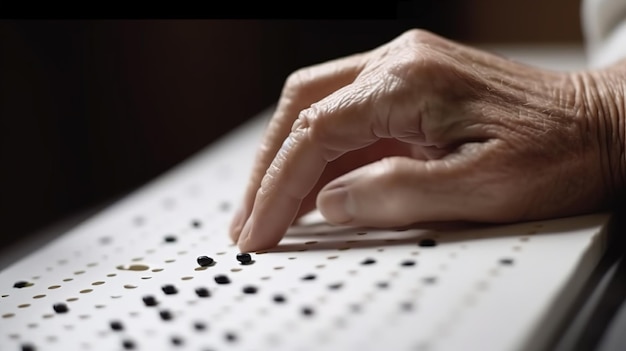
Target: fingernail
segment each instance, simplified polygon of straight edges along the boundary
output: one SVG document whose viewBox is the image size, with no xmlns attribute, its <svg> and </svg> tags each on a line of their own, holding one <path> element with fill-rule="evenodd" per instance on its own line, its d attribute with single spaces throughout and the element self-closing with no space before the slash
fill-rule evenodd
<svg viewBox="0 0 626 351">
<path fill-rule="evenodd" d="M 353 213 L 348 191 L 345 187 L 342 186 L 321 192 L 318 200 L 318 204 L 320 211 L 327 221 L 337 224 L 344 224 L 353 220 Z"/>
</svg>

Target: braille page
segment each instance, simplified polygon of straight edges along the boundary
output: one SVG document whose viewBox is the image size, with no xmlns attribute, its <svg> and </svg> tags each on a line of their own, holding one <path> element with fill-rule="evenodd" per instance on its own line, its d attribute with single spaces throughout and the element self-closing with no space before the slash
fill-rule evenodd
<svg viewBox="0 0 626 351">
<path fill-rule="evenodd" d="M 318 213 L 313 213 L 300 225 L 293 227 L 277 248 L 242 256 L 226 235 L 229 223 L 240 200 L 269 111 L 250 122 L 171 171 L 60 237 L 0 272 L 0 350 L 286 350 L 495 350 L 500 351 L 539 350 L 545 345 L 604 250 L 609 213 L 500 226 L 445 224 L 389 230 L 329 226 Z"/>
</svg>

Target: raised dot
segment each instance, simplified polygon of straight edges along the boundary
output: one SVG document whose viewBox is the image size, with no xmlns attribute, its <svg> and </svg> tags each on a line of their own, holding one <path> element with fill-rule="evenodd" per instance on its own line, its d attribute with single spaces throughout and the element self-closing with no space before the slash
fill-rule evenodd
<svg viewBox="0 0 626 351">
<path fill-rule="evenodd" d="M 329 260 L 333 260 L 338 258 L 338 256 L 328 256 L 327 259 Z"/>
<path fill-rule="evenodd" d="M 224 275 L 218 275 L 214 277 L 215 282 L 219 284 L 228 284 L 231 282 L 228 276 Z"/>
<path fill-rule="evenodd" d="M 124 349 L 135 349 L 136 346 L 134 342 L 131 340 L 125 339 L 127 340 L 123 340 L 122 345 Z"/>
<path fill-rule="evenodd" d="M 163 268 L 156 268 L 151 270 L 153 272 L 160 272 L 164 270 Z"/>
<path fill-rule="evenodd" d="M 360 263 L 363 265 L 370 265 L 376 263 L 376 260 L 373 258 L 367 258 Z"/>
<path fill-rule="evenodd" d="M 509 258 L 502 258 L 504 259 L 500 259 L 500 263 L 503 265 L 513 265 L 514 261 L 513 259 Z"/>
<path fill-rule="evenodd" d="M 29 328 L 34 329 L 32 328 L 37 328 L 38 326 L 38 324 L 36 323 L 30 323 L 26 326 Z"/>
<path fill-rule="evenodd" d="M 82 289 L 84 290 L 80 290 L 79 293 L 84 294 L 89 293 L 93 291 L 92 289 Z"/>
<path fill-rule="evenodd" d="M 51 285 L 53 286 L 49 286 L 48 289 L 52 290 L 57 289 L 61 287 L 60 285 Z"/>
<path fill-rule="evenodd" d="M 142 298 L 142 300 L 146 306 L 156 306 L 158 303 L 155 297 L 151 295 L 147 295 Z"/>
<path fill-rule="evenodd" d="M 65 313 L 69 311 L 69 309 L 66 304 L 62 303 L 57 303 L 53 305 L 53 307 L 54 311 L 58 313 Z"/>
<path fill-rule="evenodd" d="M 160 316 L 162 320 L 171 320 L 173 317 L 172 313 L 168 310 L 162 310 L 160 311 L 159 312 L 159 316 Z"/>
<path fill-rule="evenodd" d="M 287 258 L 290 260 L 294 260 L 298 257 L 291 257 Z"/>
<path fill-rule="evenodd" d="M 426 239 L 421 239 L 418 244 L 421 247 L 433 247 L 437 245 L 437 243 L 434 239 L 428 238 L 424 238 Z"/>
<path fill-rule="evenodd" d="M 173 235 L 167 235 L 164 237 L 164 241 L 167 243 L 173 243 L 177 241 L 177 237 Z"/>
<path fill-rule="evenodd" d="M 137 288 L 137 286 L 129 284 L 127 284 L 123 286 L 124 288 L 129 289 L 133 289 Z"/>
<path fill-rule="evenodd" d="M 37 295 L 33 296 L 33 299 L 40 299 L 46 297 L 46 295 L 44 294 L 39 294 L 41 295 Z"/>
<path fill-rule="evenodd" d="M 277 294 L 273 296 L 273 301 L 277 303 L 282 303 L 286 302 L 286 298 L 282 295 L 281 294 Z"/>
<path fill-rule="evenodd" d="M 34 345 L 29 343 L 26 343 L 21 345 L 21 351 L 35 351 L 36 349 Z"/>
<path fill-rule="evenodd" d="M 153 278 L 150 276 L 144 276 L 140 278 L 143 280 L 148 280 Z"/>
<path fill-rule="evenodd" d="M 206 330 L 206 324 L 202 322 L 198 321 L 193 324 L 194 329 L 198 331 L 201 331 Z"/>
<path fill-rule="evenodd" d="M 97 281 L 92 283 L 93 286 L 97 286 L 105 284 L 105 282 L 103 281 Z"/>
<path fill-rule="evenodd" d="M 94 306 L 96 309 L 102 309 L 106 307 L 106 305 L 99 304 Z"/>
<path fill-rule="evenodd" d="M 63 282 L 68 282 L 73 280 L 73 278 L 67 278 L 63 279 Z"/>
<path fill-rule="evenodd" d="M 184 342 L 182 338 L 177 336 L 173 336 L 172 338 L 171 336 L 171 343 L 176 346 L 179 346 L 183 344 Z"/>
<path fill-rule="evenodd" d="M 71 298 L 67 298 L 66 301 L 69 302 L 73 302 L 79 300 L 79 298 L 73 297 Z"/>
<path fill-rule="evenodd" d="M 401 266 L 408 267 L 413 266 L 417 263 L 415 261 L 411 260 L 406 260 L 401 262 Z"/>
<path fill-rule="evenodd" d="M 98 265 L 98 263 L 96 262 L 91 262 L 93 263 L 89 263 L 88 262 L 87 267 L 94 267 Z"/>
<path fill-rule="evenodd" d="M 14 283 L 13 287 L 15 288 L 19 288 L 19 289 L 27 287 L 34 285 L 35 284 L 30 283 L 26 281 L 18 281 Z"/>
<path fill-rule="evenodd" d="M 198 267 L 194 268 L 194 271 L 203 271 L 207 269 L 206 267 Z"/>
<path fill-rule="evenodd" d="M 13 313 L 6 313 L 8 314 L 4 314 L 3 313 L 2 318 L 6 318 L 6 319 L 14 317 L 16 315 Z"/>
<path fill-rule="evenodd" d="M 310 307 L 306 306 L 301 309 L 301 312 L 303 315 L 308 317 L 314 315 L 314 310 Z"/>
<path fill-rule="evenodd" d="M 162 291 L 167 295 L 172 295 L 177 293 L 178 292 L 177 288 L 173 285 L 169 284 L 162 286 Z"/>
<path fill-rule="evenodd" d="M 195 293 L 200 297 L 210 297 L 210 292 L 207 288 L 203 287 L 199 287 L 195 289 Z"/>
<path fill-rule="evenodd" d="M 0 296 L 3 298 L 5 298 L 11 296 L 9 295 L 5 294 Z"/>
<path fill-rule="evenodd" d="M 172 263 L 176 261 L 175 259 L 169 259 L 167 260 L 163 261 L 166 263 Z"/>
<path fill-rule="evenodd" d="M 308 274 L 304 276 L 300 279 L 307 281 L 314 280 L 316 279 L 316 276 L 313 274 Z"/>
<path fill-rule="evenodd" d="M 205 256 L 198 256 L 196 262 L 197 260 L 198 265 L 202 266 L 203 267 L 207 267 L 213 264 L 214 262 L 214 261 L 211 257 Z"/>
<path fill-rule="evenodd" d="M 237 341 L 237 335 L 231 332 L 227 332 L 226 334 L 225 332 L 225 339 L 229 342 L 233 342 Z"/>
<path fill-rule="evenodd" d="M 110 322 L 110 328 L 115 331 L 120 331 L 124 330 L 124 327 L 121 321 L 115 320 Z"/>
<path fill-rule="evenodd" d="M 193 278 L 193 276 L 183 276 L 185 277 L 181 277 L 181 280 L 185 281 L 190 280 L 194 279 Z"/>
<path fill-rule="evenodd" d="M 427 277 L 423 278 L 424 283 L 428 284 L 432 284 L 431 285 L 436 283 L 437 282 L 437 278 L 435 277 Z"/>
<path fill-rule="evenodd" d="M 191 224 L 192 224 L 192 227 L 196 228 L 200 228 L 201 226 L 201 222 L 198 220 L 193 220 Z"/>
<path fill-rule="evenodd" d="M 379 282 L 375 285 L 378 285 L 376 286 L 382 289 L 385 289 L 389 287 L 389 283 L 387 282 Z"/>
<path fill-rule="evenodd" d="M 237 261 L 238 261 L 242 264 L 248 264 L 252 263 L 252 258 L 250 254 L 248 253 L 238 253 L 236 256 Z"/>
<path fill-rule="evenodd" d="M 340 289 L 343 285 L 343 283 L 334 283 L 327 286 L 332 290 L 336 290 Z"/>
<path fill-rule="evenodd" d="M 118 274 L 112 273 L 105 275 L 108 277 L 114 277 Z"/>
<path fill-rule="evenodd" d="M 233 268 L 229 271 L 234 272 L 239 272 L 243 270 L 240 268 Z"/>
<path fill-rule="evenodd" d="M 80 275 L 85 273 L 85 271 L 81 270 L 77 271 L 75 271 L 74 274 L 76 275 Z"/>
<path fill-rule="evenodd" d="M 244 286 L 242 290 L 244 294 L 255 294 L 258 290 L 258 288 L 254 286 L 250 286 L 250 285 L 248 286 Z"/>
</svg>

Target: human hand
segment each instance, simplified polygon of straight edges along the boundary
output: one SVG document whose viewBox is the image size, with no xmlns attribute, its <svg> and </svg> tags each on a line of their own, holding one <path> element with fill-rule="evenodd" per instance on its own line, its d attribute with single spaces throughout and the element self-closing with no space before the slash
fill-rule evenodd
<svg viewBox="0 0 626 351">
<path fill-rule="evenodd" d="M 231 224 L 230 235 L 243 252 L 264 249 L 276 246 L 294 220 L 316 208 L 330 223 L 355 226 L 386 227 L 404 226 L 418 222 L 456 220 L 502 223 L 580 214 L 600 209 L 624 183 L 614 176 L 623 168 L 621 158 L 611 150 L 623 150 L 623 136 L 607 118 L 615 108 L 605 99 L 609 95 L 623 104 L 623 90 L 620 98 L 606 83 L 607 72 L 554 72 L 535 68 L 453 42 L 422 30 L 410 30 L 392 41 L 373 50 L 299 70 L 288 78 L 259 150 L 241 208 Z"/>
</svg>

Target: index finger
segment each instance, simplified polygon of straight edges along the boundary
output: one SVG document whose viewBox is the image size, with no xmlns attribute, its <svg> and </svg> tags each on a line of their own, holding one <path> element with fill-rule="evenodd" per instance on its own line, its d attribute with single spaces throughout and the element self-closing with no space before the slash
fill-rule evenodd
<svg viewBox="0 0 626 351">
<path fill-rule="evenodd" d="M 373 126 L 387 117 L 380 118 L 378 112 L 385 102 L 380 100 L 376 100 L 377 107 L 373 106 L 372 96 L 376 96 L 371 80 L 363 80 L 349 85 L 335 92 L 306 110 L 302 111 L 272 162 L 263 178 L 254 203 L 252 213 L 242 231 L 238 244 L 241 250 L 250 251 L 273 247 L 280 241 L 295 218 L 302 200 L 315 185 L 327 164 L 346 152 L 365 147 L 380 139 L 374 132 L 379 126 Z"/>
<path fill-rule="evenodd" d="M 289 135 L 291 127 L 299 112 L 336 90 L 352 82 L 360 72 L 364 63 L 363 54 L 355 54 L 312 66 L 295 72 L 288 78 L 278 103 L 277 108 L 267 128 L 255 160 L 243 199 L 243 203 L 232 223 L 229 234 L 233 240 L 237 241 L 241 232 L 243 225 L 250 215 L 257 192 L 261 185 L 262 179 L 285 138 Z"/>
</svg>

